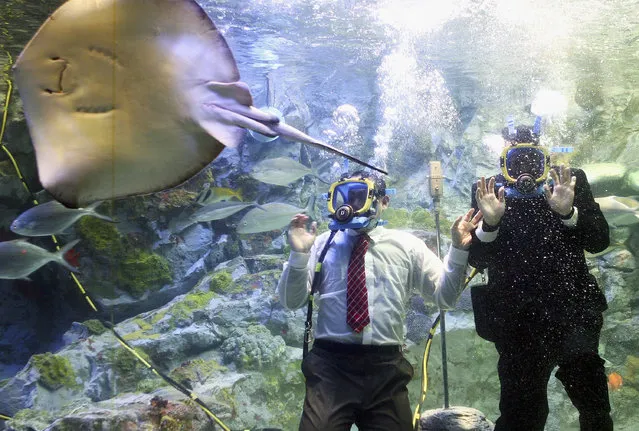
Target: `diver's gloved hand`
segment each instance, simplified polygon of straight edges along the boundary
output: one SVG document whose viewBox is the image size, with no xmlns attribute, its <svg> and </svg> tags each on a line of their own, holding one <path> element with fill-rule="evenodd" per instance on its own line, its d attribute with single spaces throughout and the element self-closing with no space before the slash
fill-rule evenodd
<svg viewBox="0 0 639 431">
<path fill-rule="evenodd" d="M 477 183 L 476 196 L 475 196 L 478 208 L 482 212 L 484 222 L 491 226 L 498 226 L 505 212 L 504 186 L 502 186 L 495 195 L 495 178 L 491 177 L 487 184 L 484 177 L 481 177 Z"/>
<path fill-rule="evenodd" d="M 474 217 L 472 216 L 475 211 L 472 207 L 466 214 L 457 218 L 451 227 L 451 235 L 453 247 L 464 250 L 468 250 L 472 242 L 472 231 L 475 230 L 479 222 L 482 218 L 482 213 L 480 209 Z"/>
<path fill-rule="evenodd" d="M 316 222 L 311 223 L 310 229 L 305 228 L 309 218 L 306 214 L 297 214 L 292 219 L 288 231 L 288 243 L 293 251 L 307 253 L 309 252 L 316 238 L 317 224 Z"/>
<path fill-rule="evenodd" d="M 552 192 L 547 184 L 544 187 L 544 191 L 546 199 L 551 209 L 562 217 L 568 216 L 572 211 L 575 192 L 576 177 L 571 175 L 571 169 L 563 164 L 560 167 L 560 175 L 553 169 L 550 170 L 550 175 L 554 183 Z"/>
</svg>

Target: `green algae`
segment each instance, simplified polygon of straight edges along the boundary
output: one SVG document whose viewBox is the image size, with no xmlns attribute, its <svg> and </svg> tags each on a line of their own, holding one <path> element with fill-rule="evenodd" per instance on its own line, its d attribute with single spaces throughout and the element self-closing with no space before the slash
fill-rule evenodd
<svg viewBox="0 0 639 431">
<path fill-rule="evenodd" d="M 56 390 L 65 387 L 72 387 L 76 385 L 75 378 L 75 373 L 70 362 L 67 358 L 47 352 L 43 354 L 37 354 L 32 357 L 31 362 L 40 374 L 39 381 L 42 385 L 51 390 Z"/>
<path fill-rule="evenodd" d="M 186 295 L 182 301 L 178 302 L 169 308 L 168 312 L 171 316 L 171 325 L 175 324 L 177 321 L 190 319 L 194 311 L 205 308 L 208 304 L 215 296 L 215 292 L 204 292 L 200 291 Z"/>
<path fill-rule="evenodd" d="M 91 335 L 100 335 L 109 330 L 98 320 L 96 319 L 90 319 L 82 323 L 88 330 Z"/>
<path fill-rule="evenodd" d="M 215 273 L 211 278 L 209 285 L 209 290 L 219 293 L 229 293 L 229 289 L 233 282 L 232 275 L 227 271 L 223 270 Z"/>
<path fill-rule="evenodd" d="M 118 231 L 114 224 L 92 217 L 85 217 L 80 219 L 76 225 L 79 234 L 88 245 L 96 253 L 96 260 L 104 260 L 109 261 L 109 265 L 104 266 L 111 268 L 110 277 L 106 279 L 96 274 L 91 281 L 90 285 L 94 291 L 106 297 L 116 297 L 115 287 L 122 290 L 139 299 L 147 290 L 159 290 L 163 284 L 172 282 L 172 273 L 168 261 L 163 257 L 157 254 L 148 252 L 135 246 L 127 237 L 123 237 Z"/>
</svg>

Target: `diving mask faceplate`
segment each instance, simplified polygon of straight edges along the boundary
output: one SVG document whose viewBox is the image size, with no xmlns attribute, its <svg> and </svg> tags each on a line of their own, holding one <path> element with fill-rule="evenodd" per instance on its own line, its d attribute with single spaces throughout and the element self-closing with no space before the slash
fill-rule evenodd
<svg viewBox="0 0 639 431">
<path fill-rule="evenodd" d="M 537 144 L 525 143 L 517 143 L 503 149 L 500 159 L 500 167 L 503 175 L 507 182 L 506 189 L 506 197 L 532 197 L 543 195 L 543 184 L 547 177 L 550 164 L 550 156 L 546 148 Z"/>
<path fill-rule="evenodd" d="M 374 181 L 368 178 L 356 179 L 350 178 L 336 182 L 331 185 L 327 194 L 327 205 L 331 220 L 329 224 L 329 229 L 333 230 L 354 229 L 360 229 L 370 227 L 371 223 L 375 220 L 376 209 L 374 203 L 378 197 L 376 193 Z"/>
<path fill-rule="evenodd" d="M 367 178 L 361 179 L 347 179 L 338 181 L 332 184 L 329 189 L 327 199 L 328 210 L 331 214 L 344 219 L 352 215 L 361 215 L 369 210 L 375 198 L 375 185 L 373 181 Z M 350 210 L 345 210 L 344 206 L 350 207 Z"/>
</svg>

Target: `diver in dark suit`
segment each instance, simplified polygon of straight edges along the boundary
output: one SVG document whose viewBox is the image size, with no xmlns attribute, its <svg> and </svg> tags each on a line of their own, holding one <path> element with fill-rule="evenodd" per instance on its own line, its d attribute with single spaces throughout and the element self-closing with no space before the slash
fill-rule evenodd
<svg viewBox="0 0 639 431">
<path fill-rule="evenodd" d="M 472 188 L 472 206 L 482 211 L 484 219 L 474 234 L 468 262 L 478 269 L 488 269 L 488 286 L 473 289 L 473 304 L 478 335 L 494 343 L 499 355 L 498 370 L 501 385 L 500 416 L 496 422 L 495 431 L 512 431 L 543 430 L 548 415 L 547 386 L 552 370 L 559 367 L 555 375 L 562 383 L 574 406 L 578 409 L 581 430 L 606 431 L 613 429 L 604 364 L 598 353 L 599 339 L 603 321 L 602 312 L 607 309 L 606 299 L 587 267 L 584 250 L 595 254 L 609 246 L 609 227 L 592 194 L 585 173 L 581 170 L 563 166 L 549 168 L 550 160 L 547 150 L 539 144 L 539 136 L 528 127 L 520 126 L 502 131 L 506 144 L 500 160 L 502 173 L 488 180 L 482 177 Z"/>
</svg>

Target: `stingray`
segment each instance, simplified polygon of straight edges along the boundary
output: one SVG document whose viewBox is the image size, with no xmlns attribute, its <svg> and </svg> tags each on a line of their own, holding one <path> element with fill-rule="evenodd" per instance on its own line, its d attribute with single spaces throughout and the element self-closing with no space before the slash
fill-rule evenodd
<svg viewBox="0 0 639 431">
<path fill-rule="evenodd" d="M 212 162 L 225 147 L 238 147 L 247 129 L 272 137 L 279 136 L 321 148 L 381 172 L 385 172 L 279 121 L 277 115 L 254 108 L 249 86 L 240 81 L 238 68 L 228 44 L 202 8 L 193 0 L 69 0 L 51 15 L 23 50 L 16 62 L 14 72 L 35 151 L 40 182 L 58 201 L 69 207 L 82 207 L 96 201 L 150 193 L 178 186 Z"/>
</svg>

